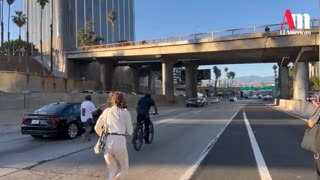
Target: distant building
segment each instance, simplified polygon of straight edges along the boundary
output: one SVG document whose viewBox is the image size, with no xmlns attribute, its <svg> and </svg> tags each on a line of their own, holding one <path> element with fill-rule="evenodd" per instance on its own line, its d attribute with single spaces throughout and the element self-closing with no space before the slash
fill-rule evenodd
<svg viewBox="0 0 320 180">
<path fill-rule="evenodd" d="M 134 0 L 49 0 L 49 4 L 46 5 L 43 11 L 43 23 L 42 27 L 43 39 L 43 52 L 48 55 L 50 51 L 50 30 L 51 18 L 53 14 L 53 45 L 55 60 L 56 69 L 60 71 L 66 71 L 65 67 L 67 62 L 59 57 L 63 50 L 76 48 L 78 45 L 77 34 L 79 30 L 84 28 L 87 21 L 91 21 L 94 22 L 94 32 L 99 35 L 104 39 L 101 43 L 105 44 L 112 43 L 112 29 L 111 25 L 107 20 L 107 13 L 112 10 L 116 12 L 117 16 L 117 20 L 115 22 L 115 42 L 124 41 L 133 41 L 135 38 L 134 5 Z M 40 17 L 41 9 L 36 0 L 23 0 L 24 13 L 28 16 L 29 38 L 31 43 L 32 41 L 39 49 L 40 39 Z M 24 32 L 28 32 L 26 28 Z M 44 60 L 48 60 L 48 56 L 47 58 Z"/>
</svg>

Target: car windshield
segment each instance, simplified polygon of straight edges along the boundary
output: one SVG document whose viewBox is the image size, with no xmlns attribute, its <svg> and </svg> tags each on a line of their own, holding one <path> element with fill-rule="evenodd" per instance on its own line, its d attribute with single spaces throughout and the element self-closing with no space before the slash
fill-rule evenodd
<svg viewBox="0 0 320 180">
<path fill-rule="evenodd" d="M 53 113 L 57 114 L 64 110 L 68 105 L 66 104 L 50 104 L 46 105 L 39 109 L 34 112 L 36 113 Z"/>
</svg>

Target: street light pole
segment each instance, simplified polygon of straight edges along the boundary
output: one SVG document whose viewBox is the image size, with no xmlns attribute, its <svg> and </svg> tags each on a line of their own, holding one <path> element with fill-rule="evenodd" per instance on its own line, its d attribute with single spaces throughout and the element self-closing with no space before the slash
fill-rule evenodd
<svg viewBox="0 0 320 180">
<path fill-rule="evenodd" d="M 52 74 L 53 72 L 53 2 L 55 1 L 51 0 L 51 18 L 50 31 L 51 35 L 50 40 L 50 65 L 51 63 L 50 70 Z"/>
<path fill-rule="evenodd" d="M 3 16 L 3 7 L 4 3 L 3 5 L 4 0 L 1 0 L 1 47 L 3 47 L 4 35 L 4 31 Z"/>
</svg>

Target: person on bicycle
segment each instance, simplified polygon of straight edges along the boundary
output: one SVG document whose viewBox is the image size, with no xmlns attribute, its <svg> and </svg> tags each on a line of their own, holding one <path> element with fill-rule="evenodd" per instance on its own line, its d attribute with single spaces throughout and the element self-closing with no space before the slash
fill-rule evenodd
<svg viewBox="0 0 320 180">
<path fill-rule="evenodd" d="M 137 122 L 141 124 L 142 123 L 144 122 L 146 134 L 144 138 L 145 138 L 145 144 L 150 144 L 149 139 L 149 134 L 150 130 L 149 127 L 150 121 L 149 112 L 151 107 L 153 107 L 156 115 L 158 114 L 158 110 L 157 106 L 151 96 L 151 93 L 146 93 L 144 97 L 140 98 L 137 105 Z"/>
</svg>

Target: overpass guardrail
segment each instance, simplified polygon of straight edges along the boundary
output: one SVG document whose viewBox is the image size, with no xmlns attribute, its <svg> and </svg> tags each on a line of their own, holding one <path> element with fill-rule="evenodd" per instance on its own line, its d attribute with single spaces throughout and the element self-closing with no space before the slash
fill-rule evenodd
<svg viewBox="0 0 320 180">
<path fill-rule="evenodd" d="M 91 49 L 108 48 L 123 47 L 132 46 L 151 45 L 163 43 L 169 43 L 183 41 L 193 41 L 201 39 L 213 38 L 231 36 L 242 35 L 249 34 L 264 33 L 266 27 L 269 27 L 271 33 L 272 32 L 280 31 L 280 29 L 283 24 L 268 24 L 270 25 L 265 25 L 248 27 L 233 29 L 224 30 L 208 32 L 204 33 L 200 33 L 169 37 L 153 39 L 124 42 L 115 43 L 98 45 L 91 46 L 87 46 L 79 47 L 75 49 L 67 49 L 64 51 L 79 52 L 89 50 Z M 311 29 L 313 29 L 319 27 L 319 19 L 311 19 L 310 22 Z"/>
</svg>

